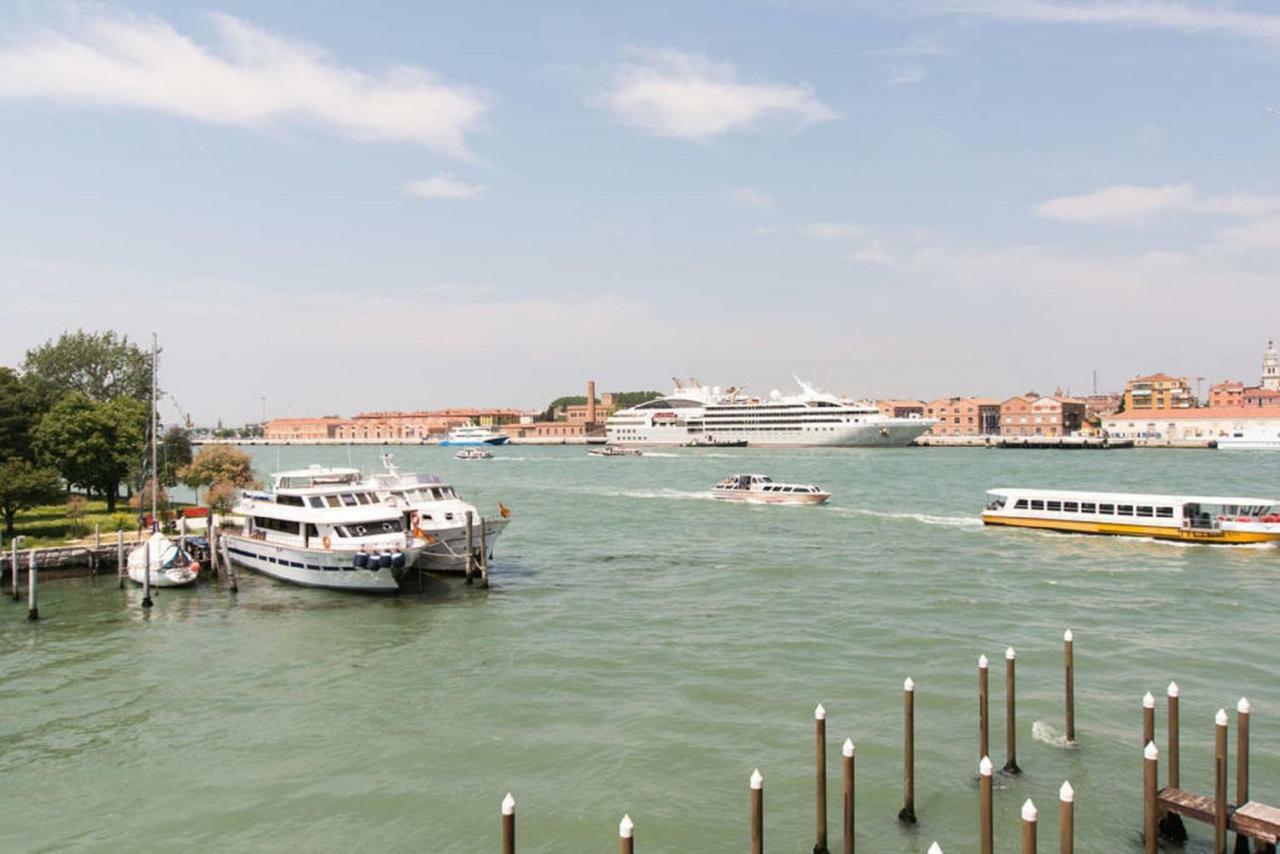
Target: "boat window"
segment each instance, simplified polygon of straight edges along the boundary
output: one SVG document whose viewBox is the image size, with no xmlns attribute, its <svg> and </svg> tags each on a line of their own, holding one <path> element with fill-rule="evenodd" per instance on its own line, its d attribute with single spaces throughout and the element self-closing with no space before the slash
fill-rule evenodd
<svg viewBox="0 0 1280 854">
<path fill-rule="evenodd" d="M 346 538 L 348 534 L 345 526 L 335 526 L 334 530 L 340 538 Z"/>
<path fill-rule="evenodd" d="M 285 533 L 296 534 L 300 533 L 300 523 L 266 517 L 254 517 L 254 523 L 257 528 L 276 531 Z"/>
<path fill-rule="evenodd" d="M 342 504 L 349 507 L 358 505 L 358 501 L 353 494 L 347 493 L 341 495 Z"/>
<path fill-rule="evenodd" d="M 320 496 L 311 496 L 307 499 L 310 506 L 314 508 L 324 508 L 324 499 Z"/>
<path fill-rule="evenodd" d="M 277 504 L 288 506 L 295 506 L 302 507 L 304 504 L 302 497 L 293 495 L 278 495 L 276 501 Z"/>
<path fill-rule="evenodd" d="M 329 507 L 341 507 L 341 502 L 339 496 L 335 495 L 330 495 L 324 497 Z"/>
<path fill-rule="evenodd" d="M 1173 518 L 1173 507 L 1156 507 L 1156 516 L 1160 518 Z"/>
<path fill-rule="evenodd" d="M 1098 505 L 1098 513 L 1110 515 L 1115 513 L 1115 508 L 1113 504 L 1103 503 Z"/>
<path fill-rule="evenodd" d="M 1053 500 L 1049 500 L 1046 504 L 1046 509 L 1050 511 L 1062 512 L 1062 505 L 1061 501 Z"/>
<path fill-rule="evenodd" d="M 1023 510 L 1027 509 L 1028 503 L 1026 499 L 1018 499 L 1014 505 L 1014 509 Z"/>
<path fill-rule="evenodd" d="M 1044 500 L 1032 500 L 1030 503 L 1030 510 L 1044 510 Z"/>
<path fill-rule="evenodd" d="M 316 524 L 307 524 L 307 535 L 310 537 L 318 537 L 319 533 Z"/>
<path fill-rule="evenodd" d="M 1116 515 L 1127 516 L 1132 516 L 1134 512 L 1133 505 L 1120 504 L 1122 505 L 1117 505 Z"/>
<path fill-rule="evenodd" d="M 1080 511 L 1082 513 L 1092 514 L 1097 512 L 1097 507 L 1095 502 L 1081 502 Z"/>
<path fill-rule="evenodd" d="M 1139 506 L 1135 509 L 1137 510 L 1137 515 L 1141 517 L 1152 517 L 1154 512 L 1152 507 L 1148 506 Z"/>
<path fill-rule="evenodd" d="M 1062 508 L 1064 512 L 1069 512 L 1073 513 L 1078 512 L 1079 507 L 1078 502 L 1070 501 L 1064 501 Z"/>
</svg>

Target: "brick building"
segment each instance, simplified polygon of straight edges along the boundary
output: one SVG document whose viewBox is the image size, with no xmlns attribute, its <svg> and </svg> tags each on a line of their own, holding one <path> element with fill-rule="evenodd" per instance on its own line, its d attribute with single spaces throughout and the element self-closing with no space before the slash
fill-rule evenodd
<svg viewBox="0 0 1280 854">
<path fill-rule="evenodd" d="M 1067 436 L 1080 431 L 1086 416 L 1086 405 L 1084 401 L 1062 396 L 1043 397 L 1032 393 L 1008 399 L 1000 407 L 1000 434 L 1006 436 Z"/>
<path fill-rule="evenodd" d="M 974 397 L 952 397 L 933 400 L 925 405 L 923 416 L 938 421 L 929 431 L 931 435 L 956 436 L 998 435 L 1001 427 L 1001 403 L 993 399 Z"/>
</svg>

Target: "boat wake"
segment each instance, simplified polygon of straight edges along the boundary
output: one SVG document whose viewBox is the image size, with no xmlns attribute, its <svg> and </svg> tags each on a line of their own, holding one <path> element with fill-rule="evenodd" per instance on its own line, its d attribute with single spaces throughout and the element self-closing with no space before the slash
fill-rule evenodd
<svg viewBox="0 0 1280 854">
<path fill-rule="evenodd" d="M 1067 739 L 1065 734 L 1060 732 L 1047 723 L 1038 720 L 1033 722 L 1032 729 L 1032 735 L 1033 739 L 1042 743 L 1061 748 L 1069 748 L 1073 746 Z"/>
<path fill-rule="evenodd" d="M 711 501 L 715 500 L 712 494 L 708 491 L 686 491 L 666 489 L 658 490 L 618 489 L 587 487 L 586 488 L 555 490 L 596 496 L 600 497 L 621 498 L 630 498 L 656 500 L 704 500 Z"/>
<path fill-rule="evenodd" d="M 973 517 L 958 517 L 938 516 L 916 513 L 876 511 L 860 508 L 833 507 L 831 512 L 837 512 L 881 518 L 919 522 L 930 525 L 963 528 L 973 528 L 982 526 L 981 520 Z"/>
</svg>

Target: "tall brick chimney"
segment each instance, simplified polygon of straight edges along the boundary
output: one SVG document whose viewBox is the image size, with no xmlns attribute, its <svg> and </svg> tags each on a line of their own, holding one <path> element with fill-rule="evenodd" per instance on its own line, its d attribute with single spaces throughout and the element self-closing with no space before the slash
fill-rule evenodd
<svg viewBox="0 0 1280 854">
<path fill-rule="evenodd" d="M 587 415 L 586 420 L 589 425 L 594 425 L 596 421 L 596 408 L 595 385 L 594 380 L 589 380 L 587 384 Z"/>
</svg>

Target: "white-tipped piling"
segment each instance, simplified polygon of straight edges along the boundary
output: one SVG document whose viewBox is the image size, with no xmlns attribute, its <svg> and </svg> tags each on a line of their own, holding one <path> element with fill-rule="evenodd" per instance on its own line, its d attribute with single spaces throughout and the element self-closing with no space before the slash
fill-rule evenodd
<svg viewBox="0 0 1280 854">
<path fill-rule="evenodd" d="M 904 750 L 904 804 L 898 815 L 899 821 L 909 824 L 916 824 L 917 818 L 914 809 L 915 777 L 914 772 L 914 699 L 915 683 L 909 675 L 903 682 Z"/>
<path fill-rule="evenodd" d="M 754 769 L 750 779 L 750 851 L 754 854 L 763 854 L 763 777 L 758 769 Z"/>
<path fill-rule="evenodd" d="M 1060 810 L 1060 854 L 1071 854 L 1074 850 L 1074 791 L 1069 782 L 1065 780 L 1059 790 Z"/>
<path fill-rule="evenodd" d="M 1007 758 L 1003 769 L 1004 773 L 1014 775 L 1020 774 L 1021 770 L 1017 762 L 1016 749 L 1016 683 L 1015 679 L 1016 663 L 1016 653 L 1011 645 L 1006 650 L 1006 746 Z"/>
<path fill-rule="evenodd" d="M 816 801 L 814 854 L 829 854 L 827 831 L 827 775 L 826 710 L 820 702 L 814 709 L 815 727 L 815 789 Z"/>
<path fill-rule="evenodd" d="M 846 738 L 842 746 L 842 773 L 843 839 L 843 847 L 845 854 L 854 854 L 855 799 L 855 746 L 850 738 Z"/>
<path fill-rule="evenodd" d="M 1150 692 L 1146 692 L 1142 699 L 1142 744 L 1144 745 L 1155 740 L 1155 698 Z"/>
<path fill-rule="evenodd" d="M 1036 854 L 1037 846 L 1037 833 L 1038 811 L 1031 799 L 1027 799 L 1022 806 L 1021 810 L 1022 830 L 1022 854 Z"/>
<path fill-rule="evenodd" d="M 980 854 L 993 854 L 993 796 L 992 783 L 993 765 L 989 757 L 983 756 L 979 763 L 980 783 Z"/>
<path fill-rule="evenodd" d="M 509 791 L 501 802 L 502 828 L 502 848 L 503 854 L 515 854 L 515 799 Z"/>
<path fill-rule="evenodd" d="M 1064 643 L 1063 650 L 1065 689 L 1064 693 L 1065 705 L 1065 737 L 1068 744 L 1073 746 L 1076 742 L 1075 726 L 1074 657 L 1074 632 L 1069 628 L 1064 632 L 1063 639 Z"/>
<path fill-rule="evenodd" d="M 1143 828 L 1143 841 L 1145 854 L 1156 854 L 1158 847 L 1158 831 L 1157 816 L 1158 812 L 1157 793 L 1158 765 L 1159 751 L 1154 741 L 1148 741 L 1143 750 L 1144 763 Z"/>
</svg>

